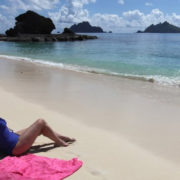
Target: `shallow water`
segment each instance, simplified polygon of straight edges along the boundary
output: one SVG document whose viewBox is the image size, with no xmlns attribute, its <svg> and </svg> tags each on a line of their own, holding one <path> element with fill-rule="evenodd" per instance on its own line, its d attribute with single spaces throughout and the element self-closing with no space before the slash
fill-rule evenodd
<svg viewBox="0 0 180 180">
<path fill-rule="evenodd" d="M 29 61 L 36 61 L 63 68 L 78 71 L 83 71 L 93 73 L 101 73 L 103 74 L 119 76 L 144 80 L 153 80 L 158 83 L 168 85 L 180 85 L 180 53 L 179 49 L 180 45 L 180 34 L 112 34 L 105 33 L 101 34 L 95 34 L 98 36 L 98 40 L 93 40 L 73 42 L 54 42 L 38 43 L 16 42 L 0 42 L 0 55 L 16 56 L 14 58 L 20 57 Z"/>
</svg>

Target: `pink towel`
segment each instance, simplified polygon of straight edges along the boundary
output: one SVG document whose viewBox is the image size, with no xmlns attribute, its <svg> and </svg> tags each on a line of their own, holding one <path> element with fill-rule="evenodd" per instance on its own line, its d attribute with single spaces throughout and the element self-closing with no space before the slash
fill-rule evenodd
<svg viewBox="0 0 180 180">
<path fill-rule="evenodd" d="M 82 162 L 75 158 L 71 160 L 67 161 L 65 160 L 61 160 L 53 158 L 44 157 L 31 154 L 30 154 L 18 157 L 11 157 L 9 156 L 0 161 L 0 180 L 61 180 L 68 176 L 69 176 L 79 169 L 82 166 Z"/>
</svg>

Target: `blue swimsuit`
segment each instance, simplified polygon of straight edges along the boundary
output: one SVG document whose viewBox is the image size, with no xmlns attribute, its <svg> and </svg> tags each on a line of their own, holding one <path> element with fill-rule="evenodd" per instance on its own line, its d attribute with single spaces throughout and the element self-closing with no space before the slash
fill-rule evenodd
<svg viewBox="0 0 180 180">
<path fill-rule="evenodd" d="M 6 121 L 4 119 L 0 118 L 0 152 L 2 152 L 9 155 L 12 155 L 12 151 L 16 145 L 18 141 L 19 137 L 19 135 L 15 133 L 10 131 L 7 126 L 6 123 Z"/>
</svg>

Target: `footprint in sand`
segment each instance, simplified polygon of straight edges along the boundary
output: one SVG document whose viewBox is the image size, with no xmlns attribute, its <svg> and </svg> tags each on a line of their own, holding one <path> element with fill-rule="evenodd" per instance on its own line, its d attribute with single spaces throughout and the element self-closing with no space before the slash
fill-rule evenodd
<svg viewBox="0 0 180 180">
<path fill-rule="evenodd" d="M 107 180 L 107 179 L 104 174 L 106 173 L 104 173 L 100 170 L 95 170 L 91 169 L 93 170 L 88 170 L 90 174 L 92 174 L 94 176 L 98 176 L 102 178 L 102 180 Z"/>
</svg>

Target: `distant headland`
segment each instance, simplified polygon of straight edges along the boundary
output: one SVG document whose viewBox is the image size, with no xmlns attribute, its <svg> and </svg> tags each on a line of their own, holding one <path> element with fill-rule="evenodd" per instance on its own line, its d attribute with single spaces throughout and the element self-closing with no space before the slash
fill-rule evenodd
<svg viewBox="0 0 180 180">
<path fill-rule="evenodd" d="M 65 28 L 63 33 L 59 34 L 51 34 L 51 33 L 55 28 L 53 21 L 49 18 L 44 17 L 34 12 L 29 10 L 23 14 L 21 14 L 15 18 L 16 22 L 14 28 L 11 28 L 6 31 L 6 35 L 0 35 L 0 41 L 22 41 L 27 42 L 25 41 L 36 42 L 55 41 L 71 41 L 82 40 L 93 39 L 97 39 L 97 37 L 96 36 L 82 35 L 76 34 L 71 30 L 67 28 Z"/>
<path fill-rule="evenodd" d="M 137 31 L 137 33 L 180 33 L 180 27 L 175 26 L 171 24 L 166 21 L 164 23 L 160 23 L 156 25 L 153 24 L 148 27 L 143 31 Z"/>
<path fill-rule="evenodd" d="M 76 33 L 102 33 L 104 32 L 102 28 L 100 27 L 95 26 L 91 26 L 89 22 L 85 21 L 77 24 L 75 24 L 70 27 L 70 31 L 71 30 Z"/>
</svg>

